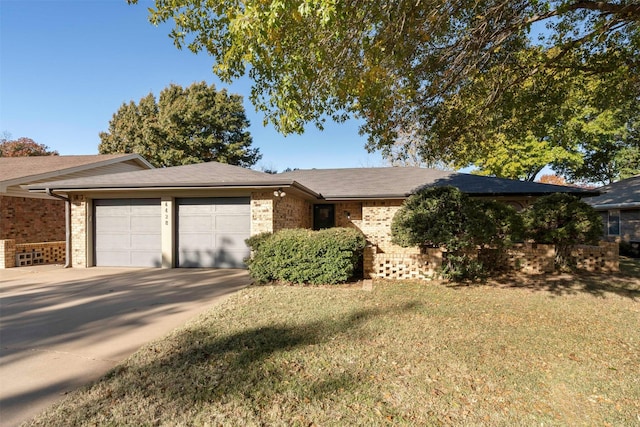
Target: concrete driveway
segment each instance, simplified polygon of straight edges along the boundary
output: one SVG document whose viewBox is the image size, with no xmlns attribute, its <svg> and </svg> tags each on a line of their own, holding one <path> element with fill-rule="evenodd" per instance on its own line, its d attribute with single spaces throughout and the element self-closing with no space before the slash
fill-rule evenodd
<svg viewBox="0 0 640 427">
<path fill-rule="evenodd" d="M 0 426 L 13 426 L 31 418 L 78 387 L 98 378 L 144 344 L 166 334 L 236 291 L 248 285 L 250 280 L 246 270 L 176 269 L 131 269 L 109 268 L 67 269 L 57 266 L 39 266 L 0 270 Z"/>
</svg>

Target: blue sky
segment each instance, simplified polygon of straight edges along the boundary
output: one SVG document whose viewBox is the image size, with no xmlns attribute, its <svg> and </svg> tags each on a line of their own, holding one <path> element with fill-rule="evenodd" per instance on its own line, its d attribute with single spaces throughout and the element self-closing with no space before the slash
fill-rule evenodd
<svg viewBox="0 0 640 427">
<path fill-rule="evenodd" d="M 259 148 L 264 158 L 255 166 L 281 170 L 288 167 L 307 168 L 360 167 L 388 166 L 378 153 L 370 154 L 364 148 L 366 138 L 358 135 L 358 123 L 328 124 L 322 133 L 310 125 L 304 135 L 281 136 L 271 127 L 262 127 L 263 118 L 248 101 L 250 83 L 246 78 L 229 85 L 222 84 L 211 71 L 212 59 L 204 54 L 196 55 L 187 50 L 177 50 L 168 36 L 169 26 L 155 27 L 147 21 L 147 11 L 150 1 L 140 0 L 139 4 L 130 6 L 123 0 L 0 0 L 0 133 L 9 132 L 13 138 L 28 137 L 65 155 L 98 153 L 99 132 L 107 130 L 109 121 L 123 102 L 136 101 L 151 92 L 156 95 L 171 83 L 187 86 L 201 80 L 244 96 L 254 146 Z"/>
</svg>

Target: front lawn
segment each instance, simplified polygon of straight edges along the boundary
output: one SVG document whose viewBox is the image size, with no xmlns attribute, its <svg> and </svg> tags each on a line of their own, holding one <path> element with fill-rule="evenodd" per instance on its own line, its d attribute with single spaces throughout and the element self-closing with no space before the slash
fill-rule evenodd
<svg viewBox="0 0 640 427">
<path fill-rule="evenodd" d="M 637 425 L 640 421 L 640 284 L 638 278 L 621 275 L 607 285 L 612 276 L 599 276 L 597 290 L 591 279 L 554 276 L 528 281 L 502 281 L 480 286 L 449 286 L 439 283 L 374 282 L 373 292 L 363 291 L 361 286 L 315 287 L 259 286 L 248 288 L 164 339 L 146 346 L 90 388 L 71 394 L 65 401 L 34 420 L 30 425 L 376 425 Z"/>
</svg>

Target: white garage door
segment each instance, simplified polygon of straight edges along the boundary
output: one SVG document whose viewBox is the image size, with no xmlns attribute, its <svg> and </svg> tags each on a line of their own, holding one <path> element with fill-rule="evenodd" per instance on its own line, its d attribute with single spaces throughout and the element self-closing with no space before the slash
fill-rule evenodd
<svg viewBox="0 0 640 427">
<path fill-rule="evenodd" d="M 161 212 L 160 199 L 106 199 L 94 201 L 95 257 L 95 266 L 146 267 L 161 267 Z"/>
<path fill-rule="evenodd" d="M 249 250 L 244 241 L 250 236 L 250 198 L 186 198 L 177 200 L 178 212 L 177 216 L 178 252 L 178 267 L 186 267 L 245 268 L 243 259 L 249 256 Z"/>
</svg>

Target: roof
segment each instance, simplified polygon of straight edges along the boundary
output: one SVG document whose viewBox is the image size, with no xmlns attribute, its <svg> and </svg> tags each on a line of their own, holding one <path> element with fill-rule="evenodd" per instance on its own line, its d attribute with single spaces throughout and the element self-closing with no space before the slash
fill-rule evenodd
<svg viewBox="0 0 640 427">
<path fill-rule="evenodd" d="M 140 156 L 136 154 L 104 154 L 100 155 L 82 155 L 60 156 L 40 156 L 18 157 L 0 157 L 0 182 L 19 180 L 25 182 L 38 179 L 43 175 L 47 175 L 52 173 L 61 174 L 66 174 L 72 171 L 104 164 L 112 163 L 130 160 L 136 160 L 152 169 L 152 166 Z"/>
<path fill-rule="evenodd" d="M 422 188 L 433 186 L 453 186 L 470 195 L 518 196 L 527 195 L 544 195 L 559 192 L 581 195 L 595 195 L 595 192 L 571 187 L 537 183 L 483 176 L 416 167 L 382 167 L 377 168 L 314 169 L 308 170 L 297 170 L 279 174 L 279 176 L 292 179 L 319 193 L 326 199 L 338 200 L 345 199 L 404 198 Z"/>
<path fill-rule="evenodd" d="M 277 174 L 269 174 L 231 165 L 213 162 L 88 177 L 31 185 L 29 189 L 35 191 L 53 190 L 64 191 L 181 188 L 249 188 L 272 187 L 294 187 L 311 197 L 329 200 L 404 198 L 423 187 L 451 185 L 470 195 L 520 196 L 527 195 L 542 195 L 561 192 L 583 195 L 594 195 L 599 193 L 576 188 L 473 175 L 415 167 L 364 168 L 299 170 Z"/>
<path fill-rule="evenodd" d="M 48 188 L 58 190 L 77 190 L 135 189 L 176 188 L 231 188 L 246 187 L 250 188 L 263 187 L 294 186 L 312 195 L 317 196 L 313 191 L 304 188 L 290 179 L 284 179 L 279 176 L 232 165 L 214 162 L 120 173 L 99 176 L 95 176 L 37 184 L 29 186 L 30 190 L 44 190 Z"/>
<path fill-rule="evenodd" d="M 598 209 L 640 208 L 640 175 L 616 182 L 599 188 L 601 196 L 585 199 L 585 201 Z"/>
<path fill-rule="evenodd" d="M 41 156 L 19 157 L 0 157 L 0 194 L 9 192 L 14 195 L 29 196 L 26 192 L 19 187 L 22 185 L 31 184 L 39 182 L 61 180 L 73 177 L 106 174 L 118 171 L 135 169 L 150 169 L 154 167 L 138 154 L 107 154 L 104 155 Z"/>
</svg>

